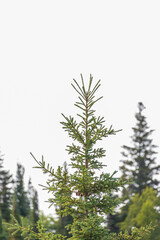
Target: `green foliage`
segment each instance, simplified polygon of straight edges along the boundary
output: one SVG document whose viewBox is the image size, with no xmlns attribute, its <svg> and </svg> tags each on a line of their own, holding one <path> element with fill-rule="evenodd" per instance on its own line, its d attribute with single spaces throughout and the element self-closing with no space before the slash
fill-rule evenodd
<svg viewBox="0 0 160 240">
<path fill-rule="evenodd" d="M 13 236 L 20 232 L 22 237 L 24 237 L 24 240 L 37 240 L 35 239 L 44 240 L 63 240 L 64 238 L 65 237 L 61 236 L 58 234 L 53 235 L 51 232 L 46 232 L 46 230 L 40 220 L 39 222 L 38 220 L 37 225 L 38 233 L 34 231 L 33 227 L 29 226 L 30 225 L 26 226 L 26 223 L 22 217 L 21 220 L 21 224 L 19 224 L 17 220 L 12 216 L 13 222 L 14 220 L 14 225 L 12 224 L 8 224 L 8 226 L 11 232 L 12 231 Z"/>
<path fill-rule="evenodd" d="M 6 222 L 3 218 L 2 223 L 2 227 L 0 233 L 0 240 L 10 240 L 10 235 L 8 229 L 6 225 Z"/>
<path fill-rule="evenodd" d="M 63 214 L 60 214 L 58 218 L 58 222 L 57 220 L 55 227 L 56 225 L 55 231 L 56 229 L 56 233 L 64 235 L 68 238 L 72 236 L 73 235 L 69 233 L 69 229 L 68 231 L 66 227 L 68 224 L 72 224 L 73 222 L 73 218 L 70 214 L 66 216 L 63 216 Z M 68 163 L 64 162 L 64 171 L 67 175 L 68 173 L 67 164 Z M 64 211 L 66 209 L 60 205 L 59 205 L 57 210 L 60 209 Z"/>
<path fill-rule="evenodd" d="M 152 236 L 157 234 L 157 230 L 160 229 L 158 226 L 160 225 L 160 214 L 158 210 L 158 209 L 160 205 L 160 197 L 157 197 L 157 195 L 156 191 L 151 188 L 147 187 L 148 188 L 144 189 L 141 195 L 137 194 L 135 194 L 133 198 L 131 200 L 131 204 L 129 207 L 128 213 L 126 218 L 124 222 L 121 223 L 121 230 L 126 230 L 127 228 L 129 232 L 133 227 L 137 227 L 139 228 L 149 224 L 152 222 L 153 225 L 158 227 L 155 227 L 155 231 L 152 232 L 152 234 L 151 238 L 146 238 L 149 239 L 156 239 Z M 160 239 L 160 232 L 158 235 Z"/>
<path fill-rule="evenodd" d="M 149 236 L 151 232 L 154 228 L 153 226 L 149 225 L 145 227 L 141 227 L 140 229 L 136 228 L 133 228 L 132 227 L 131 232 L 129 235 L 128 231 L 123 232 L 125 233 L 120 232 L 117 236 L 114 234 L 113 238 L 110 239 L 117 240 L 140 240 L 142 239 L 147 240 L 148 238 L 148 234 Z"/>
<path fill-rule="evenodd" d="M 128 233 L 116 235 L 111 233 L 102 225 L 104 222 L 104 214 L 110 214 L 120 201 L 116 198 L 112 198 L 112 192 L 117 192 L 125 183 L 120 179 L 115 177 L 116 171 L 112 174 L 101 172 L 97 173 L 97 170 L 101 171 L 105 165 L 99 160 L 105 156 L 105 149 L 96 147 L 97 142 L 111 135 L 115 135 L 117 131 L 115 131 L 112 127 L 106 128 L 104 124 L 104 117 L 95 117 L 95 111 L 93 107 L 96 102 L 102 98 L 102 97 L 95 99 L 95 93 L 100 86 L 100 79 L 92 89 L 92 84 L 93 78 L 90 76 L 89 86 L 86 90 L 83 78 L 81 74 L 82 86 L 80 86 L 75 79 L 72 85 L 78 94 L 78 101 L 74 105 L 83 113 L 77 114 L 80 119 L 79 123 L 71 116 L 68 117 L 63 114 L 62 115 L 65 121 L 61 122 L 63 128 L 74 141 L 71 145 L 67 146 L 67 150 L 71 157 L 71 165 L 73 173 L 69 174 L 64 167 L 58 167 L 56 171 L 45 162 L 43 156 L 41 161 L 39 161 L 32 155 L 37 163 L 37 168 L 42 169 L 43 173 L 50 175 L 46 185 L 42 187 L 53 195 L 48 201 L 56 206 L 58 214 L 64 217 L 70 215 L 73 217 L 73 223 L 67 226 L 68 231 L 73 235 L 67 239 L 74 240 L 91 240 L 134 239 L 140 239 L 150 228 L 139 229 L 133 229 L 131 237 Z M 17 231 L 22 231 L 22 235 L 26 235 L 26 239 L 64 239 L 64 236 L 46 232 L 40 221 L 38 221 L 37 232 L 36 234 L 30 226 L 26 227 L 21 225 L 17 221 L 14 226 L 10 226 L 10 229 Z"/>
</svg>

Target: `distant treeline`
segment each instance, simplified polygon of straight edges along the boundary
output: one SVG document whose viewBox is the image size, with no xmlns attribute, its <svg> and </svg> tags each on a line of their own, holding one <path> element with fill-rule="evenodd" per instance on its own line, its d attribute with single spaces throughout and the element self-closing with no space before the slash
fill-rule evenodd
<svg viewBox="0 0 160 240">
<path fill-rule="evenodd" d="M 21 217 L 25 218 L 28 223 L 32 225 L 34 230 L 36 228 L 36 224 L 39 219 L 38 195 L 37 191 L 32 185 L 31 179 L 29 179 L 28 184 L 27 190 L 25 189 L 24 178 L 25 169 L 22 165 L 18 163 L 17 166 L 16 176 L 14 179 L 12 174 L 8 170 L 4 169 L 4 160 L 2 154 L 0 157 L 0 239 L 4 239 L 2 240 L 9 239 L 14 239 L 14 238 L 10 238 L 7 225 L 5 224 L 12 222 L 12 220 L 11 215 L 12 215 L 16 218 L 19 223 L 21 222 Z M 22 239 L 20 235 L 16 234 L 15 239 Z"/>
</svg>

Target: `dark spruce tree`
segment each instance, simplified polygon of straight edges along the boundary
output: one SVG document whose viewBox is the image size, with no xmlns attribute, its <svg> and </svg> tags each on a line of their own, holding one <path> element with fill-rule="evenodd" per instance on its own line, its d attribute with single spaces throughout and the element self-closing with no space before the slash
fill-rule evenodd
<svg viewBox="0 0 160 240">
<path fill-rule="evenodd" d="M 155 178 L 156 174 L 159 174 L 160 166 L 156 164 L 156 155 L 157 153 L 155 149 L 158 147 L 153 144 L 153 140 L 151 138 L 151 134 L 154 132 L 148 126 L 146 119 L 147 118 L 143 115 L 143 111 L 145 108 L 142 102 L 138 102 L 138 111 L 135 115 L 136 121 L 136 126 L 133 128 L 132 145 L 131 147 L 125 145 L 121 147 L 125 150 L 122 152 L 123 160 L 121 160 L 122 164 L 120 168 L 122 172 L 122 178 L 126 180 L 130 180 L 130 184 L 124 189 L 123 194 L 123 198 L 129 198 L 134 193 L 138 193 L 141 195 L 143 190 L 148 186 L 156 189 L 158 188 L 159 181 Z"/>
<path fill-rule="evenodd" d="M 143 190 L 148 186 L 156 189 L 157 191 L 159 182 L 155 177 L 156 174 L 159 174 L 160 166 L 156 164 L 156 156 L 157 152 L 154 150 L 158 147 L 153 144 L 153 140 L 151 139 L 151 135 L 153 131 L 149 129 L 146 119 L 147 118 L 143 115 L 143 111 L 145 108 L 142 102 L 138 102 L 138 111 L 135 115 L 136 121 L 136 125 L 133 129 L 133 134 L 131 137 L 132 142 L 132 146 L 128 146 L 124 145 L 122 147 L 124 151 L 122 152 L 123 160 L 121 160 L 122 164 L 120 168 L 122 172 L 122 177 L 123 181 L 128 180 L 129 184 L 124 187 L 122 191 L 122 201 L 125 201 L 125 203 L 121 209 L 121 211 L 114 214 L 114 215 L 110 214 L 108 217 L 108 227 L 114 232 L 120 231 L 120 223 L 124 221 L 127 216 L 129 207 L 131 203 L 130 199 L 135 193 L 139 193 L 141 195 Z"/>
<path fill-rule="evenodd" d="M 147 187 L 151 187 L 158 190 L 158 186 L 159 182 L 155 177 L 159 172 L 160 166 L 156 164 L 156 156 L 157 152 L 155 151 L 157 147 L 153 144 L 153 140 L 151 138 L 151 134 L 154 132 L 149 127 L 147 123 L 146 118 L 143 114 L 143 111 L 145 108 L 142 102 L 138 102 L 138 111 L 135 115 L 136 121 L 136 125 L 133 129 L 133 134 L 131 137 L 132 142 L 132 146 L 128 146 L 124 145 L 121 147 L 123 148 L 122 155 L 124 159 L 120 161 L 123 163 L 120 167 L 122 174 L 122 180 L 128 180 L 129 184 L 122 190 L 122 201 L 124 201 L 123 207 L 122 207 L 120 212 L 114 214 L 109 217 L 109 225 L 114 232 L 120 231 L 121 224 L 126 218 L 128 214 L 129 209 L 131 202 L 131 197 L 137 193 L 141 195 L 143 190 Z"/>
<path fill-rule="evenodd" d="M 24 167 L 20 164 L 17 164 L 17 170 L 16 175 L 15 188 L 17 204 L 18 209 L 19 208 L 18 212 L 19 211 L 20 216 L 25 217 L 29 217 L 30 211 L 30 205 L 28 196 L 26 190 L 25 192 L 24 179 L 24 175 L 25 171 Z"/>
</svg>

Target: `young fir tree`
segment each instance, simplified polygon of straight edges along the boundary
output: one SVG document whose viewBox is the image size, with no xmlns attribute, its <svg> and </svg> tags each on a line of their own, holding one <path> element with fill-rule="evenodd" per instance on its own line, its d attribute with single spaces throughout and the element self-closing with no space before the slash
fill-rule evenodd
<svg viewBox="0 0 160 240">
<path fill-rule="evenodd" d="M 16 194 L 17 206 L 19 208 L 18 212 L 19 211 L 20 216 L 25 217 L 29 217 L 30 210 L 29 203 L 29 199 L 27 195 L 27 192 L 25 191 L 24 180 L 24 175 L 25 171 L 24 167 L 20 164 L 17 164 L 16 180 L 15 183 L 16 184 L 15 189 Z"/>
<path fill-rule="evenodd" d="M 133 128 L 132 145 L 131 147 L 124 145 L 123 147 L 124 151 L 122 153 L 124 160 L 122 160 L 122 165 L 120 168 L 122 172 L 122 179 L 131 179 L 131 183 L 128 186 L 123 193 L 124 197 L 128 198 L 134 193 L 138 193 L 141 195 L 142 191 L 148 186 L 157 189 L 159 182 L 155 177 L 156 174 L 159 174 L 160 166 L 156 164 L 156 156 L 157 152 L 155 150 L 156 146 L 151 142 L 153 141 L 150 137 L 153 131 L 149 129 L 146 119 L 147 118 L 143 115 L 143 111 L 145 108 L 142 102 L 138 102 L 138 112 L 135 116 L 137 122 L 135 127 Z"/>
<path fill-rule="evenodd" d="M 49 179 L 45 188 L 47 190 L 53 194 L 53 197 L 48 200 L 53 205 L 60 206 L 58 210 L 59 215 L 66 216 L 70 214 L 73 218 L 73 223 L 69 227 L 71 230 L 72 237 L 68 238 L 71 240 L 123 240 L 121 239 L 129 240 L 140 239 L 149 230 L 144 228 L 139 230 L 133 229 L 131 236 L 126 233 L 113 236 L 102 224 L 104 221 L 103 215 L 106 214 L 111 213 L 113 209 L 118 203 L 118 199 L 114 199 L 110 196 L 112 191 L 117 191 L 119 187 L 123 185 L 122 181 L 114 176 L 115 173 L 112 174 L 101 172 L 98 177 L 97 170 L 103 170 L 104 164 L 99 160 L 105 156 L 105 150 L 100 147 L 96 147 L 96 143 L 100 140 L 116 133 L 111 127 L 107 129 L 104 125 L 104 117 L 95 117 L 95 111 L 93 107 L 96 102 L 102 98 L 95 99 L 95 93 L 100 86 L 100 80 L 92 89 L 92 77 L 91 75 L 88 88 L 86 90 L 82 75 L 82 86 L 81 88 L 75 79 L 74 81 L 73 88 L 77 91 L 79 100 L 74 105 L 83 112 L 77 115 L 81 118 L 79 124 L 72 116 L 66 117 L 63 113 L 64 121 L 61 123 L 64 129 L 74 141 L 71 146 L 67 146 L 67 150 L 71 157 L 71 166 L 74 173 L 68 174 L 60 165 L 55 173 L 53 168 L 46 164 L 43 158 L 39 161 L 32 155 L 43 172 L 49 174 Z M 66 238 L 64 236 L 46 232 L 43 231 L 43 227 L 39 221 L 38 225 L 39 233 L 33 233 L 29 226 L 26 228 L 17 224 L 17 221 L 15 226 L 11 226 L 10 229 L 20 230 L 29 234 L 26 239 L 36 238 L 53 240 Z"/>
<path fill-rule="evenodd" d="M 57 172 L 58 178 L 57 178 L 54 186 L 57 193 L 58 193 L 52 201 L 60 202 L 64 210 L 59 209 L 59 213 L 64 215 L 69 214 L 74 218 L 71 228 L 72 237 L 70 239 L 108 239 L 108 231 L 100 224 L 104 222 L 103 215 L 105 213 L 112 212 L 112 207 L 117 205 L 117 199 L 113 200 L 110 196 L 111 190 L 117 190 L 121 184 L 120 180 L 115 178 L 111 175 L 106 173 L 101 173 L 99 177 L 98 177 L 95 170 L 101 170 L 105 166 L 99 159 L 105 156 L 105 150 L 102 148 L 96 148 L 96 143 L 106 137 L 115 133 L 111 126 L 109 129 L 104 126 L 104 118 L 95 116 L 95 110 L 93 110 L 93 105 L 103 97 L 95 98 L 95 92 L 100 86 L 100 80 L 91 90 L 92 84 L 92 77 L 90 77 L 88 89 L 85 89 L 83 78 L 82 79 L 82 86 L 81 88 L 75 79 L 72 85 L 78 94 L 79 101 L 74 104 L 78 109 L 82 110 L 82 114 L 76 114 L 81 118 L 79 123 L 71 116 L 67 117 L 63 114 L 65 121 L 60 123 L 63 125 L 63 129 L 68 132 L 69 136 L 78 144 L 74 143 L 66 148 L 71 156 L 71 167 L 75 170 L 73 174 L 66 174 L 67 180 L 64 186 L 63 184 L 62 171 L 60 167 Z"/>
</svg>

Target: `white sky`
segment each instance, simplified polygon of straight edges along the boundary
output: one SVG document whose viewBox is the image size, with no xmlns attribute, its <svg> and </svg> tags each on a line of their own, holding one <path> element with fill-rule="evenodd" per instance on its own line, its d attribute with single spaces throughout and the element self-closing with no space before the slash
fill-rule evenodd
<svg viewBox="0 0 160 240">
<path fill-rule="evenodd" d="M 5 155 L 4 159 L 6 169 L 10 169 L 11 173 L 15 173 L 17 161 L 23 164 L 26 170 L 26 180 L 31 176 L 33 184 L 38 190 L 39 194 L 40 206 L 46 213 L 53 212 L 53 209 L 48 210 L 48 204 L 43 202 L 48 198 L 47 192 L 42 191 L 37 183 L 45 184 L 45 178 L 40 170 L 34 169 L 35 163 L 28 152 L 32 152 L 40 161 L 42 153 L 47 161 L 55 167 L 69 159 L 65 147 L 68 143 L 67 133 L 63 131 L 59 122 L 63 120 L 61 113 L 75 116 L 77 111 L 74 106 L 77 96 L 71 86 L 73 77 L 79 81 L 81 72 L 88 83 L 90 72 L 96 81 L 100 79 L 102 84 L 97 96 L 105 96 L 97 105 L 97 114 L 104 116 L 108 127 L 112 124 L 115 129 L 124 129 L 118 135 L 105 139 L 102 145 L 107 149 L 107 155 L 104 161 L 108 165 L 107 172 L 118 170 L 121 149 L 121 145 L 130 143 L 131 128 L 135 125 L 134 115 L 137 110 L 137 101 L 142 101 L 146 107 L 145 113 L 150 127 L 156 130 L 153 136 L 155 145 L 160 145 L 160 115 L 159 111 L 160 95 L 159 90 L 160 66 L 160 1 L 131 1 L 83 0 L 79 1 L 71 0 L 46 1 L 36 0 L 18 1 L 0 0 L 0 146 L 1 152 Z M 159 154 L 156 161 L 160 163 Z"/>
</svg>

